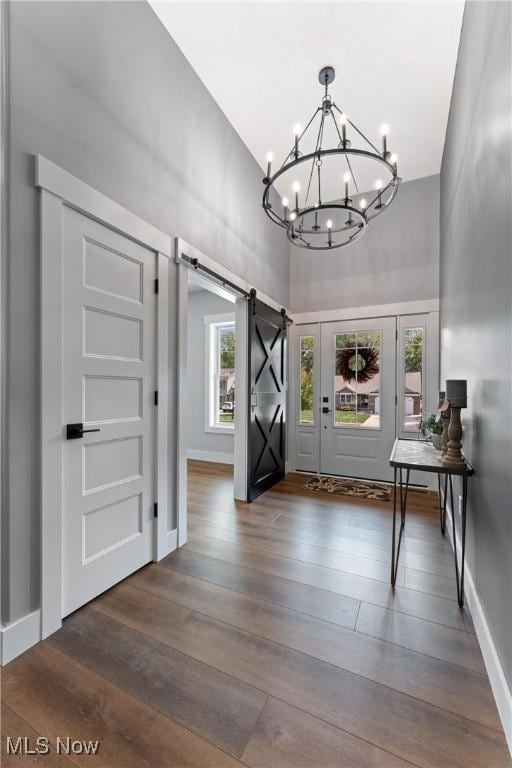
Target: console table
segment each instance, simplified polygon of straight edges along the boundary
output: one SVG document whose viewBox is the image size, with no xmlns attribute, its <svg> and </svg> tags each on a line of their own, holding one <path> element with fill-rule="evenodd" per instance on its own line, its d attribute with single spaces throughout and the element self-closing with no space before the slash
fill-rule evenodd
<svg viewBox="0 0 512 768">
<path fill-rule="evenodd" d="M 445 536 L 446 526 L 446 505 L 449 491 L 452 514 L 452 528 L 458 604 L 462 607 L 464 603 L 464 578 L 468 477 L 474 474 L 474 469 L 466 459 L 463 466 L 455 468 L 443 466 L 441 462 L 441 453 L 429 442 L 411 439 L 396 439 L 390 457 L 390 464 L 394 470 L 393 520 L 391 572 L 391 585 L 395 587 L 402 536 L 405 524 L 407 497 L 411 469 L 438 474 L 440 524 L 441 532 Z M 455 509 L 453 501 L 453 476 L 460 476 L 462 480 L 461 539 L 461 563 L 459 568 L 455 530 Z M 400 528 L 397 542 L 396 536 L 397 497 L 399 495 L 400 513 Z M 441 479 L 444 475 L 444 492 L 441 496 Z M 405 483 L 403 476 L 405 471 Z"/>
</svg>

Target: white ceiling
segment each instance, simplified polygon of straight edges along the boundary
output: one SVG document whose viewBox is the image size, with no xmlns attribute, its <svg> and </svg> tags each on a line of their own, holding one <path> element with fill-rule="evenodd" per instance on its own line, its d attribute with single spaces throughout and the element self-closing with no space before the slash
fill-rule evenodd
<svg viewBox="0 0 512 768">
<path fill-rule="evenodd" d="M 377 146 L 381 146 L 380 127 L 383 121 L 390 125 L 389 148 L 399 154 L 399 174 L 405 181 L 439 173 L 462 19 L 464 2 L 353 2 L 193 2 L 164 2 L 152 0 L 151 5 L 249 149 L 264 169 L 267 151 L 272 150 L 279 165 L 293 143 L 293 126 L 298 123 L 304 126 L 321 100 L 322 90 L 317 79 L 319 69 L 326 64 L 336 68 L 336 79 L 331 89 L 335 101 Z"/>
</svg>

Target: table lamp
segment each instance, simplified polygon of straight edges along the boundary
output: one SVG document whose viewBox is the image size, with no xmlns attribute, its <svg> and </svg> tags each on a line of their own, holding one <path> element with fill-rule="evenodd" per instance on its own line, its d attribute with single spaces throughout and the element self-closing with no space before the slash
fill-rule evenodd
<svg viewBox="0 0 512 768">
<path fill-rule="evenodd" d="M 450 407 L 450 420 L 448 430 L 448 440 L 447 449 L 441 460 L 443 465 L 449 467 L 460 468 L 465 466 L 465 461 L 461 453 L 462 443 L 462 428 L 460 412 L 462 408 L 467 408 L 467 380 L 446 380 L 446 398 Z"/>
</svg>

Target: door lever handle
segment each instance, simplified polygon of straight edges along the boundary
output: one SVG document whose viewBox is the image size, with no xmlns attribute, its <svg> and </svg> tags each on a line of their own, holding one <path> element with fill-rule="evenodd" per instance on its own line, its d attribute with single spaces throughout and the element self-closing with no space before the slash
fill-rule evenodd
<svg viewBox="0 0 512 768">
<path fill-rule="evenodd" d="M 324 406 L 323 408 L 322 406 L 322 412 L 323 414 L 327 414 L 331 412 L 331 409 L 328 407 Z"/>
<path fill-rule="evenodd" d="M 66 436 L 68 440 L 74 439 L 78 439 L 82 438 L 85 433 L 94 432 L 98 432 L 101 430 L 99 428 L 89 429 L 83 429 L 83 423 L 72 423 L 66 425 Z"/>
</svg>

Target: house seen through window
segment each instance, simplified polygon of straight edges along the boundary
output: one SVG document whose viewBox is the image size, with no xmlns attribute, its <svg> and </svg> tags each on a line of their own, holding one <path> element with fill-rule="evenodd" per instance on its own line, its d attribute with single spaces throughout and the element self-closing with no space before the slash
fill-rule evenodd
<svg viewBox="0 0 512 768">
<path fill-rule="evenodd" d="M 210 405 L 210 426 L 229 427 L 234 427 L 235 399 L 235 352 L 236 338 L 234 321 L 224 323 L 212 323 L 210 327 L 210 391 L 209 395 Z"/>
</svg>

